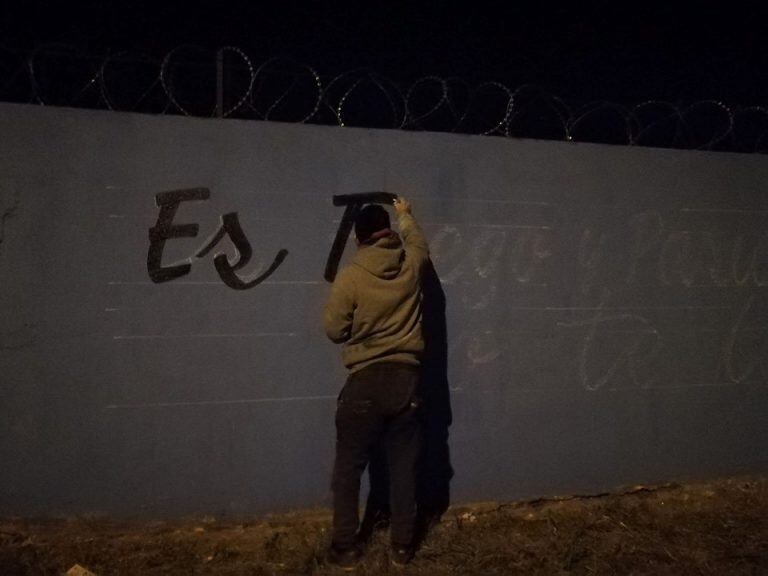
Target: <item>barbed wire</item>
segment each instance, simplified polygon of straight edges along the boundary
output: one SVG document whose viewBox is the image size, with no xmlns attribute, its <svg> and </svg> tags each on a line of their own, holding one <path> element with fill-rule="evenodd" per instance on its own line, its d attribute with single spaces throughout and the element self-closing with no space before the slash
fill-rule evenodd
<svg viewBox="0 0 768 576">
<path fill-rule="evenodd" d="M 147 54 L 122 52 L 95 57 L 68 45 L 48 44 L 26 53 L 0 48 L 0 101 L 152 113 L 410 130 L 422 130 L 509 137 L 753 153 L 768 153 L 768 108 L 761 106 L 731 106 L 715 100 L 703 100 L 683 105 L 653 99 L 630 106 L 602 100 L 576 106 L 534 85 L 511 87 L 497 81 L 471 86 L 459 78 L 426 76 L 404 85 L 369 70 L 354 70 L 326 78 L 311 67 L 288 58 L 271 58 L 258 64 L 242 49 L 229 45 L 215 51 L 192 45 L 177 46 L 160 59 Z"/>
</svg>

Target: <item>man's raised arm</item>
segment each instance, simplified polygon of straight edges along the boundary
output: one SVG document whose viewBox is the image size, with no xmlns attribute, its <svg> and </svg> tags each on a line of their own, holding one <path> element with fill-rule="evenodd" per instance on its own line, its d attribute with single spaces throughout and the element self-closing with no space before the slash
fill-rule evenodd
<svg viewBox="0 0 768 576">
<path fill-rule="evenodd" d="M 411 205 L 405 198 L 399 197 L 394 200 L 394 205 L 398 220 L 400 232 L 407 255 L 422 264 L 428 260 L 429 256 L 428 246 L 422 230 L 411 213 Z"/>
</svg>

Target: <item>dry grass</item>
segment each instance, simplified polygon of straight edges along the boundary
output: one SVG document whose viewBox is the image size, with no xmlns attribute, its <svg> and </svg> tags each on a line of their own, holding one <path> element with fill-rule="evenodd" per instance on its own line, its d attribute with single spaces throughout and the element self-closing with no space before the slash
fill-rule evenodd
<svg viewBox="0 0 768 576">
<path fill-rule="evenodd" d="M 412 564 L 402 570 L 389 564 L 386 533 L 376 533 L 356 574 L 365 575 L 404 574 L 516 575 L 640 575 L 655 576 L 716 575 L 721 576 L 768 575 L 768 478 L 734 478 L 707 484 L 637 488 L 626 493 L 524 502 L 478 504 L 452 507 L 430 532 Z M 6 519 L 0 522 L 0 575 L 63 574 L 76 563 L 99 575 L 245 575 L 340 574 L 339 570 L 324 564 L 323 558 L 329 539 L 330 513 L 326 510 L 314 510 L 237 522 L 213 518 L 132 523 L 99 518 L 52 519 Z"/>
</svg>

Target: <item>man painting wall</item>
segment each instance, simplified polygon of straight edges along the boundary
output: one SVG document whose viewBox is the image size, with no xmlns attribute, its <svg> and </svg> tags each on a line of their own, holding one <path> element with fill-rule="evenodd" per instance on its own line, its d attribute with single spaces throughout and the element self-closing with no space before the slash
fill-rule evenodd
<svg viewBox="0 0 768 576">
<path fill-rule="evenodd" d="M 422 276 L 429 257 L 425 237 L 412 215 L 409 201 L 398 197 L 394 203 L 401 235 L 391 230 L 389 215 L 382 206 L 374 204 L 363 207 L 355 221 L 355 232 L 358 250 L 351 263 L 340 271 L 333 284 L 324 312 L 324 325 L 327 335 L 333 342 L 342 344 L 342 359 L 350 374 L 339 397 L 336 416 L 336 455 L 333 474 L 334 513 L 332 542 L 328 560 L 345 568 L 354 568 L 362 555 L 356 541 L 359 524 L 358 512 L 360 480 L 374 446 L 383 445 L 390 476 L 390 487 L 392 562 L 397 565 L 405 565 L 413 557 L 416 516 L 415 492 L 420 430 L 418 418 L 419 404 L 420 364 L 424 349 L 422 329 Z"/>
</svg>

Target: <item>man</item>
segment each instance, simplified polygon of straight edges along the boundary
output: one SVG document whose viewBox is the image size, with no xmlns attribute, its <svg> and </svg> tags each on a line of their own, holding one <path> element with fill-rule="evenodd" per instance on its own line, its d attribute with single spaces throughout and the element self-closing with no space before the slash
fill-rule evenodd
<svg viewBox="0 0 768 576">
<path fill-rule="evenodd" d="M 360 479 L 375 446 L 382 446 L 389 471 L 391 520 L 392 563 L 402 566 L 412 559 L 416 516 L 415 493 L 420 430 L 418 421 L 420 366 L 424 345 L 422 333 L 422 272 L 428 260 L 428 249 L 424 236 L 412 215 L 410 205 L 404 198 L 397 198 L 394 203 L 402 239 L 391 228 L 388 212 L 379 205 L 368 205 L 361 210 L 354 224 L 358 250 L 351 264 L 341 270 L 333 284 L 324 314 L 324 324 L 327 335 L 333 342 L 342 344 L 342 359 L 350 373 L 338 400 L 336 418 L 337 437 L 333 481 L 334 505 L 333 535 L 328 560 L 352 570 L 362 556 L 356 542 Z"/>
</svg>

